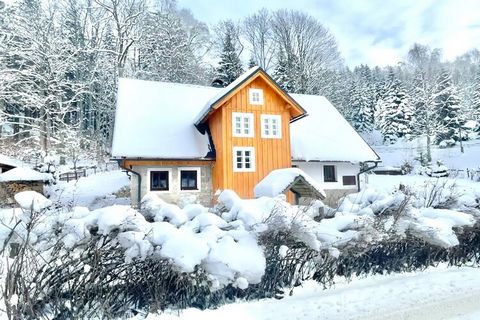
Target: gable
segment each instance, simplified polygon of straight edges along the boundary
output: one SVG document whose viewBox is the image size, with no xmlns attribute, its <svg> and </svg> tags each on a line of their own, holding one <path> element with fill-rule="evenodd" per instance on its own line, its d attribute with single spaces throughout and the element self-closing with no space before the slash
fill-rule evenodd
<svg viewBox="0 0 480 320">
<path fill-rule="evenodd" d="M 212 114 L 219 108 L 238 94 L 245 95 L 245 88 L 255 87 L 255 84 L 269 94 L 279 96 L 283 101 L 282 106 L 288 110 L 290 115 L 290 121 L 295 121 L 306 115 L 306 110 L 292 98 L 289 94 L 279 87 L 276 83 L 264 70 L 259 67 L 253 67 L 244 74 L 228 86 L 224 88 L 215 96 L 210 100 L 207 103 L 199 114 L 195 122 L 195 125 L 199 125 L 206 122 L 211 114 Z M 248 97 L 242 97 L 242 101 L 245 105 L 249 105 Z"/>
</svg>

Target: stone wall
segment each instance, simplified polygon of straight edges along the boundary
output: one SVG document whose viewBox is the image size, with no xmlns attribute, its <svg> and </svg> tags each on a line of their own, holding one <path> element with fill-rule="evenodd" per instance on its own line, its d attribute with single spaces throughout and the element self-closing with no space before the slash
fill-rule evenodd
<svg viewBox="0 0 480 320">
<path fill-rule="evenodd" d="M 19 192 L 24 191 L 35 191 L 39 193 L 44 194 L 43 186 L 44 186 L 43 182 L 39 181 L 23 181 L 15 182 L 0 182 L 0 205 L 11 205 L 15 204 L 14 195 Z"/>
<path fill-rule="evenodd" d="M 210 164 L 209 165 L 189 167 L 185 166 L 154 167 L 144 166 L 135 166 L 131 169 L 141 175 L 141 199 L 149 192 L 153 192 L 159 195 L 164 201 L 182 206 L 187 203 L 199 203 L 205 206 L 213 206 L 212 177 L 212 168 Z M 180 190 L 180 169 L 193 169 L 197 167 L 200 171 L 200 190 L 188 191 L 184 190 Z M 166 170 L 170 171 L 169 180 L 170 191 L 150 191 L 150 179 L 149 172 L 152 170 Z M 138 207 L 138 203 L 137 199 L 138 195 L 138 177 L 134 174 L 132 174 L 131 183 L 131 198 L 133 207 Z"/>
<path fill-rule="evenodd" d="M 356 189 L 327 189 L 326 191 L 325 189 L 326 197 L 323 201 L 325 204 L 333 208 L 337 208 L 337 203 L 339 199 L 349 194 L 358 192 L 358 190 Z"/>
</svg>

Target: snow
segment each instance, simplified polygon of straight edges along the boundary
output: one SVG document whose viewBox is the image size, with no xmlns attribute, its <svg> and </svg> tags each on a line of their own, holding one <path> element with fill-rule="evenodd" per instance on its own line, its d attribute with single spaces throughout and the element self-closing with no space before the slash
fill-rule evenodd
<svg viewBox="0 0 480 320">
<path fill-rule="evenodd" d="M 291 94 L 292 98 L 296 100 L 303 108 L 307 110 L 308 116 L 291 124 L 291 138 L 292 160 L 319 161 L 348 161 L 353 162 L 372 161 L 379 160 L 378 156 L 354 129 L 350 125 L 337 110 L 325 97 L 312 95 Z"/>
<path fill-rule="evenodd" d="M 194 308 L 179 311 L 168 311 L 160 315 L 150 314 L 146 320 L 216 320 L 231 318 L 233 314 L 235 319 L 256 320 L 274 319 L 278 320 L 335 319 L 365 320 L 378 319 L 392 320 L 409 319 L 446 319 L 469 320 L 478 319 L 480 312 L 478 301 L 480 294 L 480 269 L 467 267 L 457 268 L 438 267 L 429 269 L 423 272 L 371 276 L 361 279 L 355 279 L 351 282 L 339 279 L 334 287 L 324 290 L 321 284 L 309 281 L 294 290 L 292 295 L 279 300 L 273 298 L 247 302 L 239 302 L 222 306 L 214 310 L 206 310 L 202 311 Z"/>
<path fill-rule="evenodd" d="M 120 78 L 119 83 L 116 114 L 112 150 L 112 157 L 171 158 L 175 159 L 192 158 L 203 158 L 207 155 L 209 142 L 207 135 L 202 135 L 194 126 L 195 118 L 203 105 L 218 92 L 216 88 L 160 82 L 137 80 Z M 133 138 L 136 143 L 131 143 Z"/>
<path fill-rule="evenodd" d="M 0 164 L 4 164 L 8 166 L 15 167 L 22 167 L 29 166 L 25 164 L 25 163 L 21 161 L 7 156 L 3 154 L 0 154 Z"/>
<path fill-rule="evenodd" d="M 47 208 L 52 205 L 52 202 L 40 193 L 33 191 L 23 191 L 18 193 L 14 195 L 15 200 L 24 211 L 32 210 L 36 212 L 39 212 Z"/>
<path fill-rule="evenodd" d="M 218 88 L 172 83 L 147 81 L 121 78 L 119 82 L 118 99 L 112 149 L 112 156 L 118 158 L 124 157 L 185 159 L 206 157 L 209 150 L 208 136 L 200 134 L 193 124 L 199 123 L 208 113 L 212 105 L 227 92 L 259 70 L 257 66 L 246 72 L 226 88 Z M 355 131 L 337 110 L 325 97 L 311 95 L 289 94 L 309 115 L 291 124 L 291 134 L 292 156 L 293 160 L 344 161 L 356 162 L 378 160 L 377 155 Z M 134 123 L 135 131 L 131 130 Z M 131 143 L 134 136 L 135 143 Z"/>
<path fill-rule="evenodd" d="M 0 174 L 0 182 L 23 181 L 50 181 L 53 177 L 49 174 L 39 172 L 29 168 L 14 168 L 4 173 Z"/>
<path fill-rule="evenodd" d="M 120 170 L 114 171 L 100 172 L 92 175 L 68 182 L 58 181 L 56 186 L 51 186 L 49 192 L 53 201 L 58 202 L 65 206 L 77 206 L 86 207 L 90 209 L 94 209 L 115 204 L 129 204 L 130 199 L 115 198 L 112 194 L 120 190 L 121 188 L 130 186 L 130 181 L 126 173 Z"/>
<path fill-rule="evenodd" d="M 297 177 L 301 177 L 305 179 L 315 190 L 325 198 L 326 195 L 321 186 L 311 177 L 302 170 L 298 168 L 287 168 L 283 169 L 278 169 L 272 171 L 265 177 L 255 186 L 254 191 L 255 197 L 259 197 L 263 196 L 270 197 L 275 197 L 285 192 L 288 187 L 294 182 Z"/>
</svg>

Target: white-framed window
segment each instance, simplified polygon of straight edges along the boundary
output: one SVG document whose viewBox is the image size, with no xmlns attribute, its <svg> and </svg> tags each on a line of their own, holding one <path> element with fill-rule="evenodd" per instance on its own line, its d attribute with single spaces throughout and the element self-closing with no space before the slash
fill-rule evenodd
<svg viewBox="0 0 480 320">
<path fill-rule="evenodd" d="M 171 190 L 172 172 L 170 168 L 164 168 L 158 167 L 160 168 L 152 168 L 148 169 L 148 176 L 149 190 L 155 192 L 170 192 Z"/>
<path fill-rule="evenodd" d="M 200 191 L 201 187 L 201 172 L 199 167 L 182 167 L 178 168 L 179 178 L 179 187 L 180 191 Z"/>
<path fill-rule="evenodd" d="M 264 138 L 282 138 L 281 117 L 280 115 L 268 115 L 262 114 L 261 117 L 261 137 Z"/>
<path fill-rule="evenodd" d="M 249 89 L 249 98 L 250 104 L 255 105 L 263 105 L 264 103 L 263 90 L 261 89 Z"/>
<path fill-rule="evenodd" d="M 233 172 L 255 172 L 255 151 L 254 147 L 233 147 Z"/>
<path fill-rule="evenodd" d="M 235 137 L 254 137 L 254 120 L 253 113 L 242 113 L 232 112 L 232 135 Z"/>
</svg>

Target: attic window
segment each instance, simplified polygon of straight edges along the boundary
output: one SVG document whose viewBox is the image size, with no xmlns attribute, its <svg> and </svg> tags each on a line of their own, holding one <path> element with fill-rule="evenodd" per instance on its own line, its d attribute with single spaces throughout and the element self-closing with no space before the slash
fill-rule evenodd
<svg viewBox="0 0 480 320">
<path fill-rule="evenodd" d="M 250 104 L 255 105 L 263 105 L 264 101 L 263 96 L 263 90 L 261 89 L 249 89 L 249 96 Z"/>
</svg>

